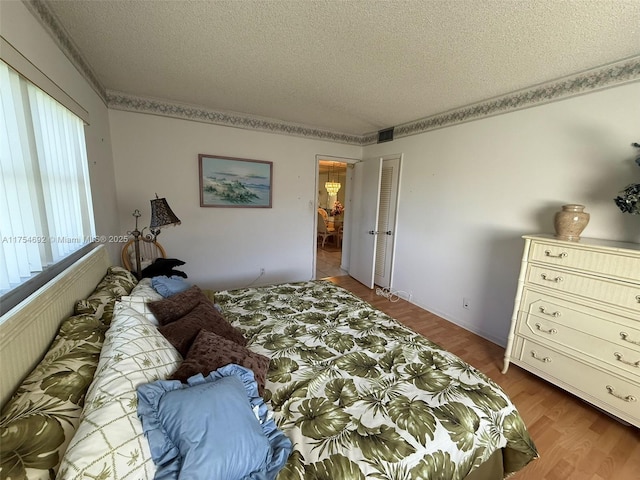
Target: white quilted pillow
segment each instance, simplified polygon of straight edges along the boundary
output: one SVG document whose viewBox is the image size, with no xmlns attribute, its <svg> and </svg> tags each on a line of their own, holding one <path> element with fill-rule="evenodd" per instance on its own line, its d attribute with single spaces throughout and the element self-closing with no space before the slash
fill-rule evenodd
<svg viewBox="0 0 640 480">
<path fill-rule="evenodd" d="M 119 301 L 121 303 L 132 308 L 134 310 L 141 314 L 155 326 L 159 326 L 159 323 L 154 315 L 148 307 L 148 302 L 156 301 L 164 299 L 151 285 L 151 279 L 147 278 L 144 278 L 136 285 L 129 296 L 122 296 Z"/>
<path fill-rule="evenodd" d="M 166 378 L 176 370 L 182 358 L 175 349 L 144 316 L 122 303 L 115 305 L 113 320 L 106 336 L 95 377 L 88 391 L 80 424 L 63 458 L 57 479 L 72 479 L 101 478 L 115 479 L 153 479 L 155 471 L 147 440 L 144 436 L 141 423 L 137 415 L 137 387 L 142 384 Z"/>
<path fill-rule="evenodd" d="M 134 310 L 138 313 L 142 315 L 153 325 L 157 327 L 161 326 L 155 316 L 148 307 L 147 300 L 142 297 L 124 296 L 115 304 L 120 304 L 124 306 L 128 307 Z"/>
<path fill-rule="evenodd" d="M 138 283 L 131 291 L 130 296 L 141 297 L 149 301 L 156 301 L 165 298 L 153 288 L 151 278 L 142 278 Z"/>
</svg>

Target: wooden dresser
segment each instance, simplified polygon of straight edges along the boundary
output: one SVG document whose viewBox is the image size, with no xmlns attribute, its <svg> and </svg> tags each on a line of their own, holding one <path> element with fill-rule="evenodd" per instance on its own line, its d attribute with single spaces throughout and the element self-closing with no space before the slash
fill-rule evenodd
<svg viewBox="0 0 640 480">
<path fill-rule="evenodd" d="M 550 235 L 526 235 L 525 245 L 515 304 L 504 361 L 504 374 L 511 362 L 549 381 L 623 420 L 640 428 L 640 244 L 616 242 L 584 238 L 577 242 L 561 241 Z"/>
</svg>

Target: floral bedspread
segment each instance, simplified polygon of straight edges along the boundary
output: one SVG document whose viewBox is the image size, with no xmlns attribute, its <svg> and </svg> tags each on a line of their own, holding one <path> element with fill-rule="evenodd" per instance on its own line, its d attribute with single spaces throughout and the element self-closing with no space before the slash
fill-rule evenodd
<svg viewBox="0 0 640 480">
<path fill-rule="evenodd" d="M 476 369 L 340 287 L 323 280 L 215 293 L 215 300 L 223 309 L 228 320 L 243 331 L 251 349 L 271 358 L 264 397 L 272 408 L 277 423 L 294 444 L 294 450 L 277 480 L 312 479 L 424 479 L 461 480 L 498 449 L 503 449 L 504 476 L 521 468 L 538 455 L 536 449 L 517 410 L 500 387 Z"/>
</svg>

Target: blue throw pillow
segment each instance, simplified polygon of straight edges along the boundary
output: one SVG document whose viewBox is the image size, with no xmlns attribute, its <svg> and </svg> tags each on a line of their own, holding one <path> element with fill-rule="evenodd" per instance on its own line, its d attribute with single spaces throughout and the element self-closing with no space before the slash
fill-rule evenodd
<svg viewBox="0 0 640 480">
<path fill-rule="evenodd" d="M 168 297 L 184 291 L 191 287 L 192 285 L 179 276 L 173 276 L 169 277 L 165 276 L 158 276 L 151 279 L 153 288 L 161 295 L 166 298 Z"/>
<path fill-rule="evenodd" d="M 291 441 L 277 428 L 273 419 L 268 417 L 268 410 L 262 398 L 258 396 L 257 387 L 252 370 L 231 363 L 211 373 L 205 378 L 200 374 L 189 378 L 186 385 L 176 381 L 158 381 L 138 387 L 138 411 L 157 471 L 155 479 L 234 479 L 273 480 L 285 464 L 292 449 Z"/>
</svg>

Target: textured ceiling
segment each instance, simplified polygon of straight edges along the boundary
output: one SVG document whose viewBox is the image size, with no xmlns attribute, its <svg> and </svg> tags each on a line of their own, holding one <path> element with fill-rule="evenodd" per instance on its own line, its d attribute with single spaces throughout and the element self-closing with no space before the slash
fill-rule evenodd
<svg viewBox="0 0 640 480">
<path fill-rule="evenodd" d="M 359 135 L 420 119 L 631 57 L 640 56 L 640 0 L 404 0 L 317 0 L 236 0 L 128 1 L 46 0 L 46 4 L 104 88 L 111 91 L 184 103 L 214 110 L 252 115 L 339 132 Z"/>
</svg>

